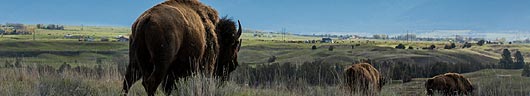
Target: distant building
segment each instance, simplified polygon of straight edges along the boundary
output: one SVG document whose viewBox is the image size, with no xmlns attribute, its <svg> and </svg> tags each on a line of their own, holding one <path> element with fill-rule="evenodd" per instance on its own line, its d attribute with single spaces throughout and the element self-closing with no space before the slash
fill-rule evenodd
<svg viewBox="0 0 530 96">
<path fill-rule="evenodd" d="M 323 40 L 320 42 L 325 43 L 333 43 L 333 39 L 329 38 L 330 37 L 326 37 L 321 39 Z"/>
<path fill-rule="evenodd" d="M 63 36 L 65 37 L 63 38 L 74 38 L 73 35 L 69 34 L 67 34 Z"/>
<path fill-rule="evenodd" d="M 347 36 L 343 36 L 339 37 L 340 40 L 344 40 L 351 39 L 351 37 Z"/>
<path fill-rule="evenodd" d="M 92 42 L 96 40 L 93 38 L 93 37 L 87 36 L 83 38 L 83 41 Z"/>
<path fill-rule="evenodd" d="M 129 37 L 127 36 L 120 35 L 116 38 L 118 42 L 128 42 L 129 41 Z"/>
<path fill-rule="evenodd" d="M 107 37 L 101 37 L 100 41 L 105 42 L 109 41 L 109 38 Z"/>
</svg>

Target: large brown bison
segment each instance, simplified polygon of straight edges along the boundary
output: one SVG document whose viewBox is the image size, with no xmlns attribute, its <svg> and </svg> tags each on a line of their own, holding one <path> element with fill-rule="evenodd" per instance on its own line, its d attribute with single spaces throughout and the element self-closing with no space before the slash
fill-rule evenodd
<svg viewBox="0 0 530 96">
<path fill-rule="evenodd" d="M 381 90 L 381 89 L 385 82 L 384 81 L 378 70 L 371 65 L 367 63 L 361 63 L 357 64 L 354 64 L 351 66 L 345 69 L 345 74 L 344 72 L 345 78 L 345 82 L 346 86 L 350 91 L 355 92 L 361 92 L 366 95 L 374 95 L 378 94 Z"/>
<path fill-rule="evenodd" d="M 474 89 L 474 88 L 471 84 L 471 82 L 462 75 L 455 73 L 446 73 L 444 74 L 438 75 L 432 78 L 428 79 L 425 85 L 427 92 L 428 95 L 431 95 L 435 93 L 440 93 L 446 95 L 460 95 L 464 94 L 465 95 L 469 95 Z"/>
<path fill-rule="evenodd" d="M 238 66 L 237 57 L 237 53 L 241 45 L 239 38 L 241 34 L 241 26 L 238 20 L 239 30 L 236 30 L 236 25 L 231 19 L 225 18 L 219 19 L 217 11 L 210 7 L 203 4 L 197 0 L 169 0 L 155 6 L 144 12 L 135 22 L 132 26 L 132 31 L 129 49 L 130 64 L 128 66 L 123 86 L 123 90 L 125 95 L 133 84 L 140 79 L 143 79 L 142 83 L 148 95 L 153 96 L 161 83 L 166 94 L 170 94 L 174 86 L 177 79 L 195 74 L 204 74 L 207 76 L 214 76 L 222 80 L 226 80 L 228 73 L 234 70 Z"/>
</svg>

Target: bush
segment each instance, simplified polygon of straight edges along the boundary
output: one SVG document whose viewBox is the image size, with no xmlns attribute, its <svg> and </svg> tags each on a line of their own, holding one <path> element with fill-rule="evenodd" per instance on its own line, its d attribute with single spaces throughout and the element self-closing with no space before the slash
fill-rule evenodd
<svg viewBox="0 0 530 96">
<path fill-rule="evenodd" d="M 408 49 L 415 49 L 411 46 L 409 46 Z"/>
<path fill-rule="evenodd" d="M 374 67 L 375 67 L 379 70 L 382 75 L 393 80 L 402 80 L 405 82 L 409 81 L 412 78 L 429 78 L 436 75 L 451 72 L 463 73 L 476 71 L 485 68 L 482 64 L 472 64 L 470 63 L 456 64 L 441 62 L 436 62 L 433 64 L 417 65 L 419 64 L 406 64 L 402 62 L 415 62 L 413 61 L 382 61 L 374 63 Z"/>
<path fill-rule="evenodd" d="M 119 73 L 123 76 L 125 75 L 127 68 L 127 67 L 129 64 L 129 60 L 128 55 L 120 55 L 120 56 L 113 58 L 113 62 L 117 65 L 117 69 Z"/>
<path fill-rule="evenodd" d="M 401 44 L 399 44 L 394 48 L 399 49 L 405 49 L 405 45 L 404 45 L 400 43 Z"/>
<path fill-rule="evenodd" d="M 313 45 L 312 48 L 313 50 L 317 49 L 316 45 Z"/>
<path fill-rule="evenodd" d="M 66 71 L 71 70 L 71 66 L 65 62 L 60 66 L 60 69 L 59 67 L 58 72 L 63 73 Z"/>
<path fill-rule="evenodd" d="M 321 60 L 317 60 L 312 62 L 305 62 L 297 67 L 297 64 L 292 64 L 288 62 L 282 64 L 278 63 L 266 64 L 258 64 L 254 67 L 252 67 L 247 64 L 241 64 L 236 70 L 236 72 L 232 72 L 232 77 L 236 77 L 238 78 L 233 78 L 235 82 L 240 83 L 245 83 L 251 86 L 264 86 L 273 84 L 278 84 L 287 85 L 291 87 L 296 87 L 295 83 L 296 84 L 322 85 L 332 85 L 339 84 L 340 80 L 338 77 L 342 74 L 343 66 L 336 64 L 327 64 Z"/>
<path fill-rule="evenodd" d="M 485 40 L 481 40 L 477 42 L 477 45 L 482 46 L 485 44 Z"/>
<path fill-rule="evenodd" d="M 430 47 L 430 49 L 435 49 L 436 47 L 433 43 Z"/>
<path fill-rule="evenodd" d="M 472 47 L 471 43 L 465 42 L 465 43 L 462 48 L 468 48 Z"/>
<path fill-rule="evenodd" d="M 445 44 L 444 49 L 451 49 L 454 48 L 450 45 L 446 45 Z"/>
<path fill-rule="evenodd" d="M 329 50 L 328 48 L 329 51 L 333 51 L 334 47 L 333 46 L 329 46 Z"/>
<path fill-rule="evenodd" d="M 274 61 L 278 58 L 276 56 L 271 56 L 268 60 L 267 59 L 268 63 L 276 62 Z"/>
<path fill-rule="evenodd" d="M 529 77 L 530 77 L 530 64 L 525 64 L 524 68 L 523 69 L 522 76 Z"/>
<path fill-rule="evenodd" d="M 86 83 L 81 80 L 62 78 L 46 78 L 39 80 L 41 81 L 38 87 L 39 91 L 39 94 L 43 96 L 93 96 L 91 95 L 98 96 L 97 92 L 98 93 L 95 89 L 90 87 L 89 84 Z"/>
</svg>

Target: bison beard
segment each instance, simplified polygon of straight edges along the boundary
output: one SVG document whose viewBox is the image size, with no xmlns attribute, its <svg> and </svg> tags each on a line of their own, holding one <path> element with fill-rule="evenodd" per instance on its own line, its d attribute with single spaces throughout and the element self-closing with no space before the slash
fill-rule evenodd
<svg viewBox="0 0 530 96">
<path fill-rule="evenodd" d="M 438 75 L 430 79 L 428 79 L 425 85 L 427 91 L 427 95 L 431 95 L 435 93 L 436 92 L 438 92 L 447 96 L 448 95 L 463 95 L 461 94 L 467 95 L 471 93 L 474 89 L 469 80 L 467 79 L 462 75 L 455 73 L 448 73 L 444 74 Z"/>
<path fill-rule="evenodd" d="M 222 77 L 225 81 L 229 72 L 233 71 L 238 64 L 236 60 L 241 41 L 239 39 L 241 32 L 241 25 L 239 25 L 239 30 L 236 30 L 235 24 L 232 20 L 225 18 L 219 20 L 217 12 L 212 8 L 203 4 L 196 0 L 170 0 L 157 5 L 144 12 L 136 21 L 133 25 L 129 49 L 130 64 L 128 65 L 123 86 L 124 95 L 127 95 L 129 89 L 139 78 L 143 80 L 142 84 L 149 96 L 153 96 L 161 83 L 166 94 L 170 94 L 174 88 L 175 80 L 198 73 L 210 76 Z"/>
<path fill-rule="evenodd" d="M 381 77 L 379 72 L 371 65 L 367 63 L 361 63 L 359 64 L 355 64 L 349 67 L 345 70 L 345 79 L 346 87 L 352 92 L 362 92 L 362 94 L 369 95 L 374 95 L 378 94 L 384 84 L 383 78 Z"/>
</svg>

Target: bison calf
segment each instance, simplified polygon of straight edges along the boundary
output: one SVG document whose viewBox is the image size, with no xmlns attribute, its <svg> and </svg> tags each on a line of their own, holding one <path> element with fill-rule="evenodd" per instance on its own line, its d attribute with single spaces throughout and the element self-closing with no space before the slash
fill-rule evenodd
<svg viewBox="0 0 530 96">
<path fill-rule="evenodd" d="M 425 85 L 427 91 L 427 95 L 431 95 L 435 92 L 437 92 L 446 95 L 463 95 L 461 94 L 467 95 L 471 93 L 474 89 L 474 88 L 471 84 L 471 82 L 462 75 L 457 73 L 448 73 L 444 74 L 438 75 L 432 78 L 428 79 Z"/>
<path fill-rule="evenodd" d="M 349 88 L 350 91 L 355 92 L 362 92 L 362 94 L 370 95 L 374 95 L 379 93 L 384 83 L 383 79 L 378 71 L 371 65 L 367 63 L 361 63 L 359 64 L 355 64 L 345 69 L 345 73 L 344 75 L 346 87 Z"/>
</svg>

